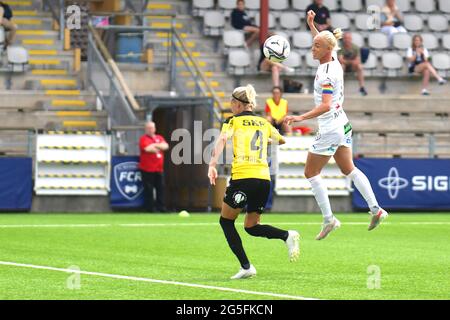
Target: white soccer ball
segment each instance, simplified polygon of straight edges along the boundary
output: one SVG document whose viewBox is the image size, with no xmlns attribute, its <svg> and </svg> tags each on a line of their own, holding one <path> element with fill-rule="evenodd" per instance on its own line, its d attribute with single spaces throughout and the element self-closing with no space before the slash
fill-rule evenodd
<svg viewBox="0 0 450 320">
<path fill-rule="evenodd" d="M 287 59 L 290 53 L 290 44 L 288 40 L 283 37 L 278 35 L 275 35 L 268 38 L 264 43 L 263 50 L 265 57 L 271 61 L 276 62 L 281 62 Z"/>
</svg>

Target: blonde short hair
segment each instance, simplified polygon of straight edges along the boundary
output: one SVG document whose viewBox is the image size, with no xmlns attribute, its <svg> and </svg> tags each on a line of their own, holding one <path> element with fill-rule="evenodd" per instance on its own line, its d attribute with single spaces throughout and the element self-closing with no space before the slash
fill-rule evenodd
<svg viewBox="0 0 450 320">
<path fill-rule="evenodd" d="M 341 29 L 338 28 L 333 31 L 333 33 L 327 30 L 321 32 L 315 37 L 320 37 L 324 39 L 330 49 L 337 51 L 341 48 L 339 48 L 338 40 L 342 39 L 343 34 Z"/>
</svg>

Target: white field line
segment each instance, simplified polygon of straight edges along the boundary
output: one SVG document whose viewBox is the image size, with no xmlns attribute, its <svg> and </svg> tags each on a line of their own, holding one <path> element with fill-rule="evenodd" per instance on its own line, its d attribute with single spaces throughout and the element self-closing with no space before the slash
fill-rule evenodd
<svg viewBox="0 0 450 320">
<path fill-rule="evenodd" d="M 15 228 L 91 228 L 114 227 L 182 227 L 205 226 L 218 226 L 219 222 L 191 223 L 187 222 L 185 223 L 147 223 L 125 224 L 1 224 L 0 229 Z M 450 222 L 384 222 L 383 225 L 450 225 Z M 321 222 L 272 222 L 268 221 L 262 223 L 269 223 L 275 225 L 296 225 L 300 226 L 305 225 L 321 225 Z M 342 226 L 349 225 L 366 225 L 370 222 L 342 222 Z M 242 225 L 242 222 L 237 222 L 236 225 Z"/>
<path fill-rule="evenodd" d="M 110 274 L 97 272 L 81 271 L 69 269 L 35 265 L 11 262 L 0 261 L 0 265 L 6 266 L 26 268 L 36 269 L 76 274 L 80 274 L 100 277 L 133 281 L 152 283 L 195 288 L 219 291 L 246 294 L 286 299 L 305 300 L 316 300 L 318 299 L 298 296 L 265 292 L 246 290 L 224 287 L 205 285 L 190 283 L 174 281 L 162 280 L 147 278 L 130 276 Z"/>
</svg>

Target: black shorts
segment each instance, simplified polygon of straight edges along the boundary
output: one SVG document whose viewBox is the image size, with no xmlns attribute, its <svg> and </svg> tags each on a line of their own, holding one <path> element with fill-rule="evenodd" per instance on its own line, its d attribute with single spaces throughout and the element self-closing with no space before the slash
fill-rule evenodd
<svg viewBox="0 0 450 320">
<path fill-rule="evenodd" d="M 223 202 L 235 209 L 247 207 L 246 212 L 256 212 L 260 214 L 263 212 L 270 192 L 270 181 L 263 179 L 256 179 L 252 178 L 248 179 L 230 180 L 229 186 L 227 187 Z"/>
</svg>

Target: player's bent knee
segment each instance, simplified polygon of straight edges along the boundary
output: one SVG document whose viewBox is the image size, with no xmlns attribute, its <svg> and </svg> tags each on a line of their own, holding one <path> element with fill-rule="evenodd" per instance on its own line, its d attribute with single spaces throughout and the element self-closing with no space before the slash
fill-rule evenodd
<svg viewBox="0 0 450 320">
<path fill-rule="evenodd" d="M 316 176 L 320 175 L 320 171 L 305 170 L 304 173 L 305 177 L 308 179 L 309 179 Z"/>
<path fill-rule="evenodd" d="M 350 175 L 354 170 L 355 168 L 350 169 L 352 170 L 341 170 L 342 173 L 346 176 Z"/>
</svg>

